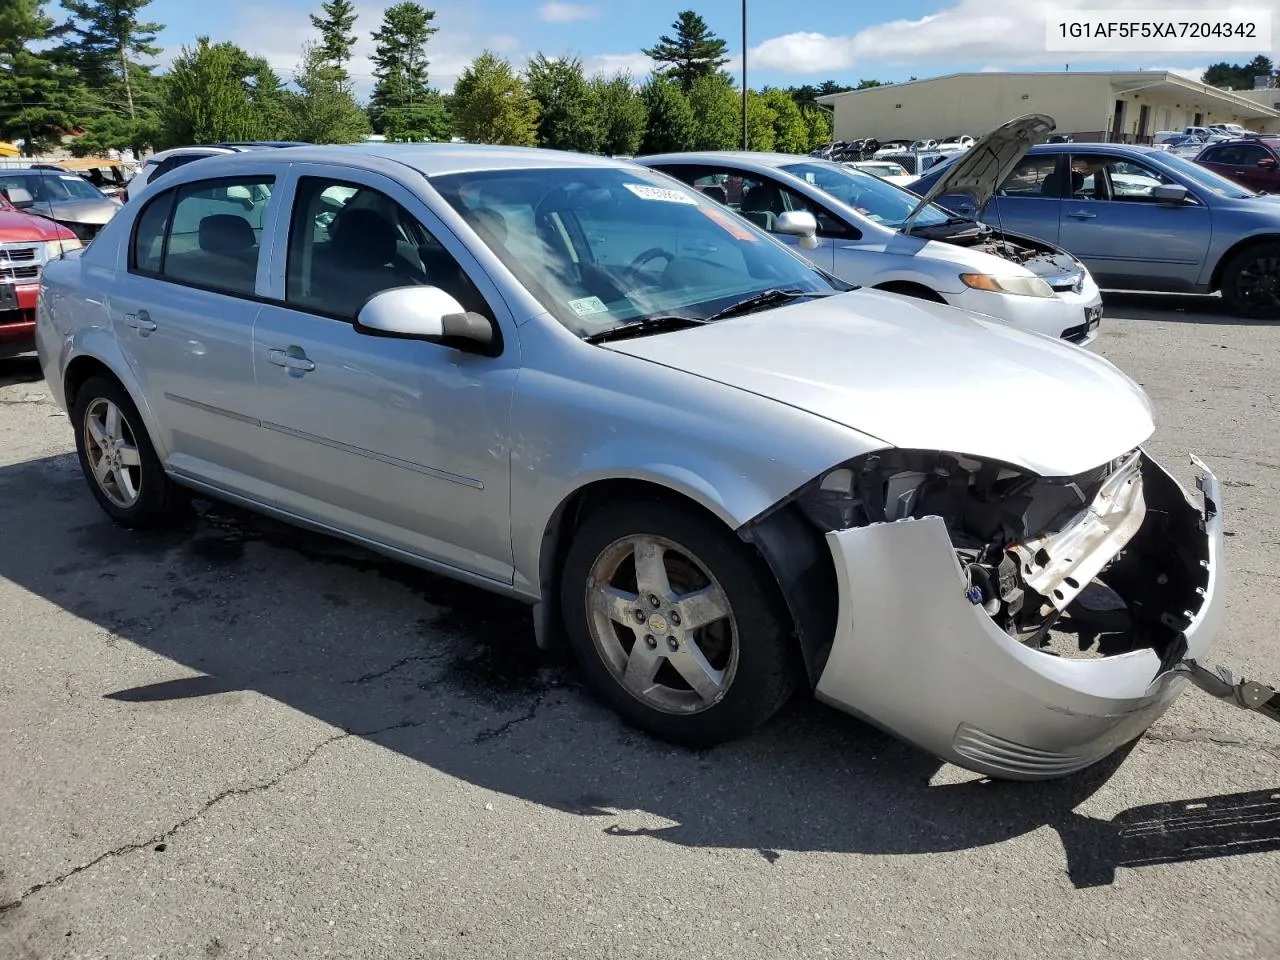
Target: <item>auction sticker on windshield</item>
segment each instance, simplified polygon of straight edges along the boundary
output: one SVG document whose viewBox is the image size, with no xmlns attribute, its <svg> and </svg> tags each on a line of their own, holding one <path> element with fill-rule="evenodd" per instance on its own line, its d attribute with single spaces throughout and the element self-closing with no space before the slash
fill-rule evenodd
<svg viewBox="0 0 1280 960">
<path fill-rule="evenodd" d="M 568 301 L 568 306 L 579 316 L 588 316 L 609 312 L 609 307 L 598 297 L 592 296 Z"/>
<path fill-rule="evenodd" d="M 697 205 L 696 200 L 678 190 L 643 184 L 625 183 L 622 185 L 641 199 Z"/>
</svg>

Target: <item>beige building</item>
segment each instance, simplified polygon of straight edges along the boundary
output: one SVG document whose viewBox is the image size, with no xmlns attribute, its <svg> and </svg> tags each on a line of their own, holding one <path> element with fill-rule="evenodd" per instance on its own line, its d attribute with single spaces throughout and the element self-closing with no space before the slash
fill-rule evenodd
<svg viewBox="0 0 1280 960">
<path fill-rule="evenodd" d="M 1071 135 L 1078 141 L 1148 142 L 1156 132 L 1230 121 L 1261 132 L 1280 132 L 1280 91 L 1227 91 L 1162 71 L 1104 72 L 1014 72 L 961 73 L 818 97 L 818 101 L 834 111 L 834 137 L 839 140 L 873 137 L 882 141 L 981 135 L 1011 118 L 1030 113 L 1047 114 L 1055 119 L 1058 133 Z"/>
</svg>

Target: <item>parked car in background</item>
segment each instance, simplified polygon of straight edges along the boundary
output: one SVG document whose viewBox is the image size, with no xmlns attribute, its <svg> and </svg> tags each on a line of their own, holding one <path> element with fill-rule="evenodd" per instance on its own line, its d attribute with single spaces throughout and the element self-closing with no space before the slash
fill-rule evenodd
<svg viewBox="0 0 1280 960">
<path fill-rule="evenodd" d="M 945 166 L 928 173 L 908 188 L 962 214 L 973 216 L 1055 243 L 1081 259 L 1104 289 L 1166 291 L 1205 294 L 1220 291 L 1229 309 L 1238 315 L 1280 319 L 1280 196 L 1260 195 L 1186 158 L 1145 146 L 1114 144 L 1041 144 L 1030 148 L 996 190 L 973 195 L 957 188 L 937 195 L 932 188 L 948 173 Z"/>
<path fill-rule="evenodd" d="M 131 191 L 135 196 L 149 182 L 198 159 L 263 148 L 283 148 L 309 145 L 299 141 L 230 141 L 213 144 L 172 148 L 157 153 L 147 159 L 134 177 L 129 182 L 122 198 L 127 201 Z"/>
<path fill-rule="evenodd" d="M 133 175 L 128 164 L 100 158 L 74 158 L 53 163 L 36 163 L 31 165 L 31 169 L 43 169 L 66 173 L 74 173 L 86 180 L 106 196 L 118 198 Z"/>
<path fill-rule="evenodd" d="M 907 153 L 910 149 L 909 144 L 903 141 L 882 142 L 873 155 L 872 159 L 880 159 L 883 155 Z"/>
<path fill-rule="evenodd" d="M 934 151 L 938 149 L 939 145 L 937 139 L 919 139 L 914 141 L 909 145 L 908 150 L 915 152 L 918 151 Z"/>
<path fill-rule="evenodd" d="M 68 413 L 86 483 L 106 514 L 125 525 L 163 524 L 176 513 L 185 487 L 311 526 L 531 604 L 542 643 L 567 642 L 588 687 L 633 725 L 674 742 L 705 747 L 747 734 L 783 706 L 797 685 L 950 761 L 995 777 L 1060 777 L 1097 762 L 1153 724 L 1183 688 L 1174 667 L 1209 650 L 1221 616 L 1222 513 L 1216 481 L 1205 469 L 1197 502 L 1141 448 L 1153 432 L 1150 400 L 1121 371 L 1087 352 L 939 305 L 848 287 L 699 193 L 638 165 L 548 151 L 435 144 L 243 154 L 206 160 L 155 186 L 82 255 L 48 265 L 36 334 L 47 387 Z M 1104 609 L 1106 647 L 1074 654 L 1043 648 L 1050 623 L 1095 636 Z M 230 185 L 260 187 L 252 210 L 226 199 Z M 812 215 L 792 212 L 790 222 L 812 239 Z"/>
<path fill-rule="evenodd" d="M 892 162 L 900 165 L 912 176 L 918 176 L 936 164 L 956 154 L 946 154 L 936 151 L 900 152 L 890 152 L 878 151 L 874 159 L 880 162 Z"/>
<path fill-rule="evenodd" d="M 1280 137 L 1264 138 L 1243 138 L 1223 141 L 1207 146 L 1195 156 L 1194 162 L 1257 193 L 1280 193 Z"/>
<path fill-rule="evenodd" d="M 1233 123 L 1217 123 L 1208 125 L 1209 130 L 1223 135 L 1227 137 L 1235 138 L 1247 136 L 1257 136 L 1256 132 L 1248 129 L 1239 124 Z"/>
<path fill-rule="evenodd" d="M 35 309 L 42 271 L 46 263 L 81 245 L 80 241 L 69 229 L 46 218 L 22 212 L 9 203 L 0 194 L 0 359 L 32 351 L 35 345 Z"/>
<path fill-rule="evenodd" d="M 966 135 L 945 138 L 935 147 L 941 152 L 948 153 L 966 150 L 972 146 L 975 141 L 973 137 Z"/>
<path fill-rule="evenodd" d="M 915 180 L 915 175 L 910 174 L 901 164 L 890 161 L 873 161 L 853 161 L 846 164 L 851 167 L 874 175 L 898 186 L 903 186 Z"/>
<path fill-rule="evenodd" d="M 1020 328 L 1083 344 L 1095 338 L 1102 313 L 1100 292 L 1082 264 L 1053 245 L 993 229 L 984 224 L 960 218 L 870 174 L 815 158 L 782 154 L 710 152 L 639 157 L 636 162 L 667 173 L 697 188 L 718 182 L 720 191 L 704 190 L 742 216 L 797 248 L 797 252 L 849 282 L 948 304 L 991 316 Z M 818 246 L 807 249 L 791 231 L 790 222 L 795 213 L 811 213 L 818 222 Z M 976 158 L 985 140 L 961 156 Z"/>
<path fill-rule="evenodd" d="M 83 243 L 89 243 L 121 207 L 120 201 L 103 193 L 77 174 L 57 169 L 18 168 L 0 170 L 0 191 L 5 192 L 11 204 L 21 211 L 46 217 L 69 229 Z"/>
</svg>

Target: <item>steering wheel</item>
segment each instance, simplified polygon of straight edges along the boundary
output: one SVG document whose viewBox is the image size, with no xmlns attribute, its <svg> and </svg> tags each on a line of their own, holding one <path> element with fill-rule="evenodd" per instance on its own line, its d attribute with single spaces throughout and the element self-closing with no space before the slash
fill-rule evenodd
<svg viewBox="0 0 1280 960">
<path fill-rule="evenodd" d="M 675 255 L 660 247 L 653 247 L 644 251 L 634 258 L 627 268 L 630 271 L 635 272 L 653 260 L 661 258 L 671 261 L 675 259 Z"/>
</svg>

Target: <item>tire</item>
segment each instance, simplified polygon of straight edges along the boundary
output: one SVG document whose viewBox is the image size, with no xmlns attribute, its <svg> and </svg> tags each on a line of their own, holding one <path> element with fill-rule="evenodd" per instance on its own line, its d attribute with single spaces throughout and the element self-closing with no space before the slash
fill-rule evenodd
<svg viewBox="0 0 1280 960">
<path fill-rule="evenodd" d="M 80 465 L 91 491 L 101 507 L 113 520 L 125 526 L 140 528 L 164 526 L 175 518 L 185 500 L 183 493 L 165 473 L 134 403 L 121 385 L 113 379 L 96 375 L 84 382 L 77 391 L 71 414 Z M 99 466 L 104 479 L 99 479 Z"/>
<path fill-rule="evenodd" d="M 631 725 L 666 741 L 699 749 L 747 735 L 774 714 L 794 691 L 797 672 L 791 624 L 775 580 L 762 560 L 713 519 L 690 507 L 659 501 L 634 501 L 599 509 L 587 516 L 575 534 L 561 575 L 561 600 L 569 646 L 590 689 Z M 656 570 L 666 582 L 665 596 L 655 597 Z M 622 680 L 632 670 L 632 689 Z"/>
<path fill-rule="evenodd" d="M 1264 242 L 1247 247 L 1234 255 L 1227 263 L 1222 273 L 1221 292 L 1231 313 L 1238 316 L 1266 319 L 1280 319 L 1280 242 Z"/>
</svg>

